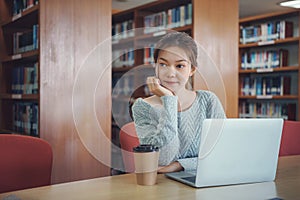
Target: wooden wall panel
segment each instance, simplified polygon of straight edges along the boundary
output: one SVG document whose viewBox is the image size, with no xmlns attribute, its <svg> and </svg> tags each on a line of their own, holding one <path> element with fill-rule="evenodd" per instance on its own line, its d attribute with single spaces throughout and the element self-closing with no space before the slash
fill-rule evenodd
<svg viewBox="0 0 300 200">
<path fill-rule="evenodd" d="M 111 35 L 111 1 L 101 0 L 89 0 L 86 4 L 79 0 L 40 0 L 40 47 L 41 51 L 40 58 L 40 136 L 50 142 L 53 148 L 54 154 L 54 163 L 52 177 L 52 183 L 58 183 L 97 177 L 110 175 L 110 168 L 104 164 L 98 161 L 100 156 L 104 156 L 108 163 L 110 159 L 110 146 L 109 142 L 111 131 L 111 68 L 109 64 L 111 56 L 111 44 L 109 39 Z M 98 59 L 90 58 L 89 55 L 93 54 L 93 50 L 102 41 L 102 47 L 106 50 L 103 54 L 99 54 Z M 96 82 L 101 74 L 101 86 L 95 87 Z M 99 122 L 101 129 L 96 126 L 94 122 Z M 95 94 L 90 91 L 97 87 Z M 71 106 L 76 102 L 76 107 Z"/>
<path fill-rule="evenodd" d="M 195 84 L 195 89 L 209 89 L 216 93 L 220 99 L 226 111 L 227 117 L 238 117 L 238 29 L 238 0 L 228 0 L 224 1 L 214 0 L 193 0 L 193 25 L 194 27 L 193 36 L 198 43 L 205 49 L 207 54 L 215 64 L 216 68 L 209 63 L 200 58 L 199 68 L 200 74 L 196 74 L 194 82 Z"/>
</svg>

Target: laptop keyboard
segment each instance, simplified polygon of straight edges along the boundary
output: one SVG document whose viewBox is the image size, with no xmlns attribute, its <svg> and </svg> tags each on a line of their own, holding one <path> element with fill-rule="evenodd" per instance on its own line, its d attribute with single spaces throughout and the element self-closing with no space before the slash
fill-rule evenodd
<svg viewBox="0 0 300 200">
<path fill-rule="evenodd" d="M 182 179 L 183 179 L 190 182 L 195 183 L 196 179 L 196 176 L 192 176 L 188 177 L 182 177 Z"/>
</svg>

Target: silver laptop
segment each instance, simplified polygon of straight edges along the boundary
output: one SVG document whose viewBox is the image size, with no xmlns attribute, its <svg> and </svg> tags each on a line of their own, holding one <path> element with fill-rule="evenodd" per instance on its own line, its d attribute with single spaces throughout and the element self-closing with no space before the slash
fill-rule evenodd
<svg viewBox="0 0 300 200">
<path fill-rule="evenodd" d="M 197 169 L 194 171 L 184 171 L 164 174 L 168 177 L 194 187 L 205 187 L 260 182 L 273 181 L 275 178 L 277 166 L 283 123 L 283 119 L 271 119 L 208 119 L 204 120 L 201 136 L 201 140 L 198 157 Z"/>
</svg>

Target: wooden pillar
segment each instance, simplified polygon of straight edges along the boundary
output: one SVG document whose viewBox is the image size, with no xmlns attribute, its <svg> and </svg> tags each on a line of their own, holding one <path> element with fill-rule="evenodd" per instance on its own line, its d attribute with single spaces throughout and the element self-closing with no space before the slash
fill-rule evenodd
<svg viewBox="0 0 300 200">
<path fill-rule="evenodd" d="M 58 183 L 110 175 L 110 167 L 104 163 L 110 161 L 110 144 L 106 139 L 110 140 L 111 128 L 111 68 L 110 64 L 111 52 L 111 1 L 101 0 L 90 0 L 86 3 L 79 0 L 40 0 L 40 90 L 40 137 L 50 142 L 53 148 L 54 156 L 52 183 Z M 100 43 L 100 48 L 106 49 L 102 53 L 97 52 L 97 47 Z M 97 59 L 91 55 L 95 52 L 99 54 Z M 101 156 L 105 157 L 105 162 L 99 162 Z"/>
<path fill-rule="evenodd" d="M 238 117 L 238 18 L 238 0 L 228 0 L 224 1 L 214 0 L 193 0 L 193 36 L 198 43 L 206 52 L 199 57 L 199 72 L 201 73 L 196 74 L 194 82 L 195 89 L 208 89 L 214 92 L 220 99 L 226 112 L 227 117 Z M 211 58 L 208 62 L 207 56 Z"/>
</svg>

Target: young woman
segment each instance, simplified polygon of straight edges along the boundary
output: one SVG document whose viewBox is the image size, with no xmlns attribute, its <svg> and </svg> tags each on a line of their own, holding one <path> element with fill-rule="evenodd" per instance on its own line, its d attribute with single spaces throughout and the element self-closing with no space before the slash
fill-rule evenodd
<svg viewBox="0 0 300 200">
<path fill-rule="evenodd" d="M 154 53 L 154 58 L 156 65 L 156 77 L 147 77 L 147 84 L 150 90 L 154 95 L 144 99 L 140 98 L 136 100 L 132 108 L 134 121 L 139 139 L 141 144 L 150 144 L 158 146 L 160 149 L 159 166 L 160 165 L 158 172 L 162 173 L 186 170 L 195 169 L 197 164 L 197 159 L 200 142 L 201 129 L 203 120 L 207 118 L 226 118 L 225 114 L 221 104 L 216 95 L 208 91 L 190 91 L 186 86 L 191 76 L 195 73 L 197 65 L 197 46 L 194 40 L 190 36 L 185 33 L 177 32 L 171 32 L 164 36 L 156 45 Z"/>
</svg>

